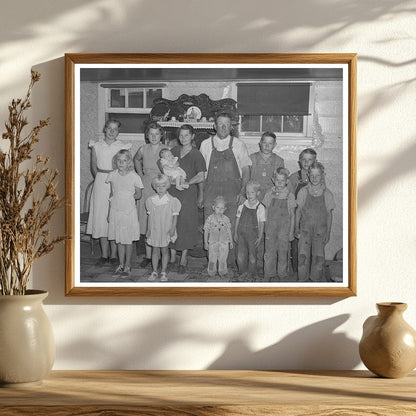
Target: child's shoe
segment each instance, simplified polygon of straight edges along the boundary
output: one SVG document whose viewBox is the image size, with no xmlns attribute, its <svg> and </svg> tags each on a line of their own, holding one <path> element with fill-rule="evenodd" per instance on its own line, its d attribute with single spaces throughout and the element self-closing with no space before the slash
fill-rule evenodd
<svg viewBox="0 0 416 416">
<path fill-rule="evenodd" d="M 110 265 L 114 266 L 114 265 L 118 263 L 118 258 L 114 257 L 111 257 L 108 261 Z"/>
<path fill-rule="evenodd" d="M 228 278 L 228 271 L 219 271 L 218 273 L 220 277 L 224 279 L 224 278 Z"/>
<path fill-rule="evenodd" d="M 96 263 L 94 264 L 96 267 L 100 267 L 107 266 L 109 263 L 109 259 L 104 257 L 100 257 Z"/>
<path fill-rule="evenodd" d="M 161 282 L 167 282 L 168 280 L 167 273 L 165 272 L 161 272 L 160 277 L 161 275 Z"/>
<path fill-rule="evenodd" d="M 145 268 L 151 263 L 151 259 L 146 257 L 144 257 L 139 266 L 141 268 Z"/>
<path fill-rule="evenodd" d="M 127 266 L 125 266 L 123 272 L 122 270 L 121 276 L 122 278 L 126 278 L 130 277 L 131 273 L 131 267 Z"/>
<path fill-rule="evenodd" d="M 154 271 L 153 271 L 150 276 L 149 276 L 147 280 L 150 281 L 155 281 L 158 277 L 158 273 Z"/>
<path fill-rule="evenodd" d="M 123 266 L 121 265 L 119 265 L 116 269 L 113 274 L 113 277 L 120 277 L 122 275 L 123 271 Z"/>
<path fill-rule="evenodd" d="M 238 280 L 240 282 L 247 282 L 248 280 L 248 272 L 244 272 L 240 274 L 239 273 Z"/>
<path fill-rule="evenodd" d="M 208 265 L 207 271 L 209 276 L 213 277 L 215 276 L 217 272 L 215 264 L 213 262 L 209 262 Z"/>
</svg>

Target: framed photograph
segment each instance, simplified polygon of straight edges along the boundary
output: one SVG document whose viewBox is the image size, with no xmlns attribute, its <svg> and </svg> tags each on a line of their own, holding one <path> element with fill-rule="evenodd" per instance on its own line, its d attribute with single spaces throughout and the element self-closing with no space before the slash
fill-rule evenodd
<svg viewBox="0 0 416 416">
<path fill-rule="evenodd" d="M 356 295 L 356 54 L 66 54 L 66 233 L 72 237 L 66 243 L 66 296 L 325 296 L 344 297 Z"/>
</svg>

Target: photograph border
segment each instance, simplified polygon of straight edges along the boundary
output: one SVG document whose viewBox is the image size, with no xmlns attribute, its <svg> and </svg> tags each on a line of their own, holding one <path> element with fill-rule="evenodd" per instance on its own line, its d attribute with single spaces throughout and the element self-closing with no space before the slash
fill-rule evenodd
<svg viewBox="0 0 416 416">
<path fill-rule="evenodd" d="M 68 53 L 65 57 L 65 201 L 65 233 L 70 237 L 65 243 L 65 296 L 149 296 L 155 297 L 164 296 L 221 296 L 225 297 L 240 296 L 271 296 L 345 297 L 356 296 L 357 292 L 356 226 L 357 196 L 356 171 L 356 135 L 357 109 L 356 105 L 357 89 L 357 55 L 353 53 L 293 54 L 182 54 L 110 54 L 104 53 L 94 54 L 84 53 L 80 54 Z M 75 273 L 76 262 L 80 260 L 75 258 L 75 225 L 75 151 L 75 72 L 77 64 L 344 64 L 348 66 L 348 201 L 343 207 L 348 207 L 348 258 L 344 259 L 348 264 L 348 285 L 341 287 L 304 286 L 300 287 L 268 287 L 264 286 L 256 287 L 226 286 L 200 286 L 182 287 L 162 286 L 136 287 L 76 286 Z M 343 161 L 347 160 L 344 154 Z"/>
</svg>

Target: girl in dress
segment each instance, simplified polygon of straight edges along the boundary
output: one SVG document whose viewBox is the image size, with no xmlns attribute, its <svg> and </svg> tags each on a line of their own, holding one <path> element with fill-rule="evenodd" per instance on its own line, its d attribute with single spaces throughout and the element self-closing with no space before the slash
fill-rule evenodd
<svg viewBox="0 0 416 416">
<path fill-rule="evenodd" d="M 144 186 L 142 198 L 139 200 L 138 207 L 138 216 L 142 234 L 146 234 L 147 230 L 148 217 L 145 204 L 148 198 L 156 193 L 152 186 L 152 180 L 161 172 L 157 164 L 160 151 L 168 146 L 163 144 L 165 133 L 162 127 L 156 122 L 152 122 L 146 127 L 145 134 L 146 144 L 139 148 L 134 157 L 134 163 L 135 169 L 141 178 Z M 145 268 L 151 261 L 152 249 L 147 243 L 145 250 L 146 250 L 145 257 L 139 266 Z"/>
<path fill-rule="evenodd" d="M 109 224 L 108 239 L 116 241 L 119 261 L 119 265 L 115 272 L 115 276 L 129 277 L 131 270 L 132 242 L 140 239 L 140 228 L 137 216 L 136 205 L 135 200 L 141 198 L 143 185 L 140 177 L 134 170 L 133 158 L 128 150 L 121 150 L 114 156 L 114 164 L 117 169 L 109 173 L 106 182 L 111 185 L 111 190 L 109 216 Z"/>
<path fill-rule="evenodd" d="M 108 238 L 108 213 L 109 207 L 110 185 L 106 181 L 107 176 L 113 169 L 112 160 L 119 150 L 131 148 L 132 143 L 124 143 L 117 139 L 121 124 L 118 120 L 110 119 L 105 123 L 104 130 L 105 137 L 95 142 L 92 141 L 88 144 L 91 149 L 91 172 L 94 178 L 94 182 L 90 202 L 89 216 L 87 226 L 87 234 L 91 234 L 93 239 L 99 239 L 101 251 L 101 257 L 95 265 L 102 266 L 108 263 L 117 263 L 117 249 L 114 241 L 110 244 Z"/>
<path fill-rule="evenodd" d="M 156 194 L 148 198 L 146 202 L 146 208 L 148 213 L 147 244 L 152 247 L 152 273 L 148 278 L 149 282 L 158 279 L 158 268 L 160 257 L 162 258 L 162 262 L 160 278 L 161 282 L 166 282 L 168 279 L 166 271 L 169 259 L 169 255 L 168 244 L 176 240 L 177 236 L 176 228 L 178 216 L 181 208 L 181 204 L 179 200 L 171 196 L 167 191 L 170 186 L 170 180 L 165 174 L 158 174 L 152 181 L 152 185 L 156 192 Z"/>
</svg>

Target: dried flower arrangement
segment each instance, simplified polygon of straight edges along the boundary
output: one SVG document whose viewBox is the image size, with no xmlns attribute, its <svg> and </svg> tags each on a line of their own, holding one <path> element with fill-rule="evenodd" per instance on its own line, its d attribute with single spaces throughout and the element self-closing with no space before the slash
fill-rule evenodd
<svg viewBox="0 0 416 416">
<path fill-rule="evenodd" d="M 24 295 L 28 285 L 32 266 L 35 260 L 52 251 L 55 245 L 64 240 L 65 236 L 50 238 L 49 230 L 45 228 L 57 209 L 63 205 L 64 200 L 59 198 L 56 191 L 56 179 L 59 171 L 53 171 L 48 167 L 49 157 L 38 156 L 30 168 L 24 167 L 32 157 L 34 146 L 39 140 L 38 136 L 41 129 L 50 124 L 50 119 L 42 120 L 25 135 L 23 130 L 29 123 L 24 114 L 27 109 L 31 107 L 30 98 L 33 86 L 40 78 L 40 74 L 32 70 L 30 84 L 25 98 L 13 100 L 9 106 L 9 120 L 5 123 L 6 131 L 0 140 L 0 291 L 0 295 Z"/>
</svg>

